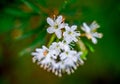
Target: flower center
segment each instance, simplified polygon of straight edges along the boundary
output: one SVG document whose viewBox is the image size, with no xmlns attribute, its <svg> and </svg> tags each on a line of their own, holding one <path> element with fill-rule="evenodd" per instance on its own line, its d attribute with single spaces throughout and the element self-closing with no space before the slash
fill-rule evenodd
<svg viewBox="0 0 120 84">
<path fill-rule="evenodd" d="M 66 55 L 68 55 L 68 52 L 66 52 Z"/>
<path fill-rule="evenodd" d="M 70 31 L 67 33 L 70 35 L 74 34 Z"/>
<path fill-rule="evenodd" d="M 59 48 L 59 45 L 55 46 L 58 48 Z"/>
<path fill-rule="evenodd" d="M 43 53 L 44 57 L 45 56 L 49 53 L 48 52 L 46 49 Z"/>
<path fill-rule="evenodd" d="M 55 29 L 58 29 L 58 25 L 56 23 L 54 26 Z"/>
<path fill-rule="evenodd" d="M 87 38 L 90 39 L 92 38 L 92 35 L 90 34 L 86 34 Z"/>
</svg>

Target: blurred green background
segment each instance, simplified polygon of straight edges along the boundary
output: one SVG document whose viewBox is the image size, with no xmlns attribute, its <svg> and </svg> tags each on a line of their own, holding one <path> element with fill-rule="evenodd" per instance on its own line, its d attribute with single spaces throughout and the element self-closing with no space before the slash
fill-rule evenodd
<svg viewBox="0 0 120 84">
<path fill-rule="evenodd" d="M 120 26 L 119 28 L 120 20 L 120 1 L 118 0 L 58 0 L 5 0 L 0 0 L 0 84 L 67 84 L 119 84 L 120 82 L 120 47 Z M 46 19 L 47 17 L 53 14 L 59 14 L 57 13 L 64 15 L 65 17 L 67 22 L 71 24 L 75 24 L 80 25 L 84 22 L 90 23 L 94 20 L 95 20 L 99 23 L 101 27 L 101 28 L 98 30 L 104 34 L 104 37 L 100 40 L 99 41 L 97 45 L 94 45 L 95 51 L 96 52 L 91 52 L 87 55 L 87 59 L 85 62 L 85 64 L 77 69 L 74 74 L 70 75 L 65 75 L 61 78 L 57 77 L 53 74 L 46 71 L 40 68 L 37 64 L 33 63 L 32 64 L 32 60 L 31 51 L 34 51 L 35 48 L 47 43 L 48 36 L 46 34 L 46 29 L 48 25 L 47 26 Z"/>
</svg>

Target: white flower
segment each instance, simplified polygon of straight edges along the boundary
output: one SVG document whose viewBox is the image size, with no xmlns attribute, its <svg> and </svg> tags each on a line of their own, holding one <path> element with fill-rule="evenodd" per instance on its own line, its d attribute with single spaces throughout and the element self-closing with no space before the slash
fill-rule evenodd
<svg viewBox="0 0 120 84">
<path fill-rule="evenodd" d="M 48 52 L 48 48 L 47 48 L 44 46 L 42 46 L 42 49 L 37 48 L 36 51 L 37 52 L 32 52 L 32 54 L 34 57 L 33 58 L 33 62 L 37 61 L 41 61 L 41 59 L 45 58 Z"/>
<path fill-rule="evenodd" d="M 77 37 L 81 35 L 80 34 L 77 30 L 76 32 L 77 27 L 78 26 L 74 25 L 70 27 L 69 26 L 65 26 L 65 30 L 67 30 L 63 33 L 64 39 L 68 44 L 72 42 L 72 41 L 77 42 L 78 41 Z"/>
<path fill-rule="evenodd" d="M 69 45 L 64 43 L 65 42 L 60 42 L 56 43 L 58 42 L 53 42 L 51 46 L 50 44 L 49 51 L 50 52 L 52 52 L 50 54 L 52 58 L 56 60 L 58 57 L 59 54 L 60 56 L 60 53 L 66 51 L 70 50 Z"/>
<path fill-rule="evenodd" d="M 83 23 L 83 26 L 81 28 L 85 33 L 86 36 L 89 40 L 90 38 L 95 45 L 97 43 L 97 39 L 95 38 L 102 38 L 102 34 L 95 31 L 99 28 L 99 26 L 95 21 L 89 26 L 85 23 Z"/>
<path fill-rule="evenodd" d="M 49 49 L 44 46 L 42 46 L 42 49 L 38 49 L 37 47 L 36 52 L 34 52 L 31 54 L 35 57 L 33 57 L 33 62 L 37 61 L 37 64 L 40 64 L 42 68 L 43 66 L 45 70 L 47 68 L 50 66 L 50 62 L 54 61 L 52 60 L 50 54 Z"/>
<path fill-rule="evenodd" d="M 49 49 L 53 51 L 54 49 L 59 55 L 61 46 L 59 43 L 55 42 L 54 42 L 50 45 Z"/>
<path fill-rule="evenodd" d="M 43 45 L 42 49 L 36 49 L 36 52 L 34 52 L 31 54 L 35 57 L 33 57 L 34 61 L 37 61 L 37 64 L 44 68 L 45 69 L 47 69 L 47 71 L 51 71 L 56 75 L 60 76 L 61 78 L 62 74 L 63 73 L 67 72 L 65 73 L 70 74 L 74 72 L 74 70 L 79 66 L 77 65 L 83 64 L 83 62 L 81 58 L 80 59 L 81 53 L 82 52 L 78 52 L 74 50 L 71 50 L 70 46 L 67 44 L 63 42 L 53 42 L 52 45 L 49 46 L 49 48 L 47 48 L 44 46 Z"/>
<path fill-rule="evenodd" d="M 58 19 L 53 18 L 55 19 L 53 19 L 49 17 L 47 19 L 47 23 L 51 26 L 47 28 L 47 32 L 50 33 L 55 33 L 58 38 L 60 39 L 62 37 L 62 33 L 61 29 L 65 27 L 65 25 L 67 24 L 63 23 L 63 17 L 61 15 L 56 18 Z"/>
<path fill-rule="evenodd" d="M 63 41 L 58 43 L 60 46 L 61 50 L 66 51 L 70 50 L 70 46 L 66 43 Z"/>
<path fill-rule="evenodd" d="M 64 67 L 66 72 L 68 73 L 66 74 L 70 74 L 74 72 L 74 69 L 77 69 L 77 67 L 79 64 L 83 64 L 83 62 L 81 58 L 80 59 L 81 53 L 80 51 L 79 53 L 73 50 L 69 50 L 67 51 L 66 51 L 60 54 L 61 60 L 62 60 L 65 67 Z"/>
</svg>

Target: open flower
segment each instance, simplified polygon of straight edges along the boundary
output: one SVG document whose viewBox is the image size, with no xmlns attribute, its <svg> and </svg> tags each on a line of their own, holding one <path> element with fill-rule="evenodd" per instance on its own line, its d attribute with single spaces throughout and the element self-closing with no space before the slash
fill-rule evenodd
<svg viewBox="0 0 120 84">
<path fill-rule="evenodd" d="M 62 76 L 62 72 L 63 73 L 67 72 L 65 73 L 70 74 L 74 72 L 74 71 L 78 66 L 79 65 L 83 63 L 81 57 L 80 58 L 81 54 L 81 53 L 74 50 L 70 49 L 70 46 L 69 45 L 64 43 L 65 42 L 53 42 L 52 45 L 49 46 L 49 48 L 47 48 L 44 46 L 43 45 L 42 49 L 36 49 L 36 52 L 33 52 L 32 55 L 34 56 L 33 59 L 38 62 L 36 63 L 45 69 L 47 69 L 47 71 L 52 71 L 55 75 Z"/>
<path fill-rule="evenodd" d="M 55 19 L 53 19 L 49 17 L 47 19 L 47 23 L 51 26 L 47 28 L 47 32 L 50 33 L 55 33 L 58 38 L 60 39 L 62 37 L 62 33 L 61 29 L 65 27 L 65 25 L 67 24 L 63 23 L 63 17 L 61 15 L 56 18 L 58 19 L 53 18 Z"/>
<path fill-rule="evenodd" d="M 80 34 L 77 30 L 76 32 L 77 27 L 78 26 L 74 25 L 70 27 L 69 26 L 65 26 L 65 30 L 67 30 L 63 33 L 64 39 L 66 42 L 67 43 L 69 44 L 70 43 L 73 41 L 76 42 L 78 41 L 77 37 L 81 35 Z"/>
<path fill-rule="evenodd" d="M 89 40 L 90 38 L 95 45 L 97 43 L 97 39 L 95 38 L 102 38 L 102 34 L 95 31 L 99 28 L 99 26 L 95 21 L 89 26 L 85 23 L 82 24 L 84 25 L 80 28 L 85 32 L 85 35 Z"/>
<path fill-rule="evenodd" d="M 80 57 L 82 53 L 83 52 L 79 52 L 72 50 L 67 50 L 69 51 L 64 51 L 64 52 L 60 54 L 61 60 L 63 60 L 63 63 L 65 67 L 65 72 L 66 70 L 67 74 L 70 74 L 74 72 L 74 69 L 77 69 L 77 66 L 81 64 L 83 64 L 83 62 L 81 58 Z"/>
<path fill-rule="evenodd" d="M 48 48 L 47 48 L 44 46 L 42 46 L 42 49 L 38 48 L 37 47 L 36 52 L 32 52 L 32 54 L 34 57 L 33 58 L 33 62 L 38 61 L 40 61 L 47 56 L 48 52 Z"/>
</svg>

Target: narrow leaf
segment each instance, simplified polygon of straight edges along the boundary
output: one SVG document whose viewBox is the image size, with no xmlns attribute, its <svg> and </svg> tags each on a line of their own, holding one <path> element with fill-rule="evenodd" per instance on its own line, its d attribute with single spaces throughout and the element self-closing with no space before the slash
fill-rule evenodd
<svg viewBox="0 0 120 84">
<path fill-rule="evenodd" d="M 28 13 L 26 13 L 20 9 L 16 8 L 8 8 L 4 9 L 4 12 L 11 15 L 19 17 L 27 17 L 31 15 Z"/>
<path fill-rule="evenodd" d="M 88 43 L 85 43 L 88 48 L 89 48 L 91 52 L 94 52 L 94 50 L 93 46 Z"/>
<path fill-rule="evenodd" d="M 21 1 L 34 11 L 39 14 L 41 13 L 40 8 L 31 2 L 26 0 L 21 0 Z"/>
</svg>

